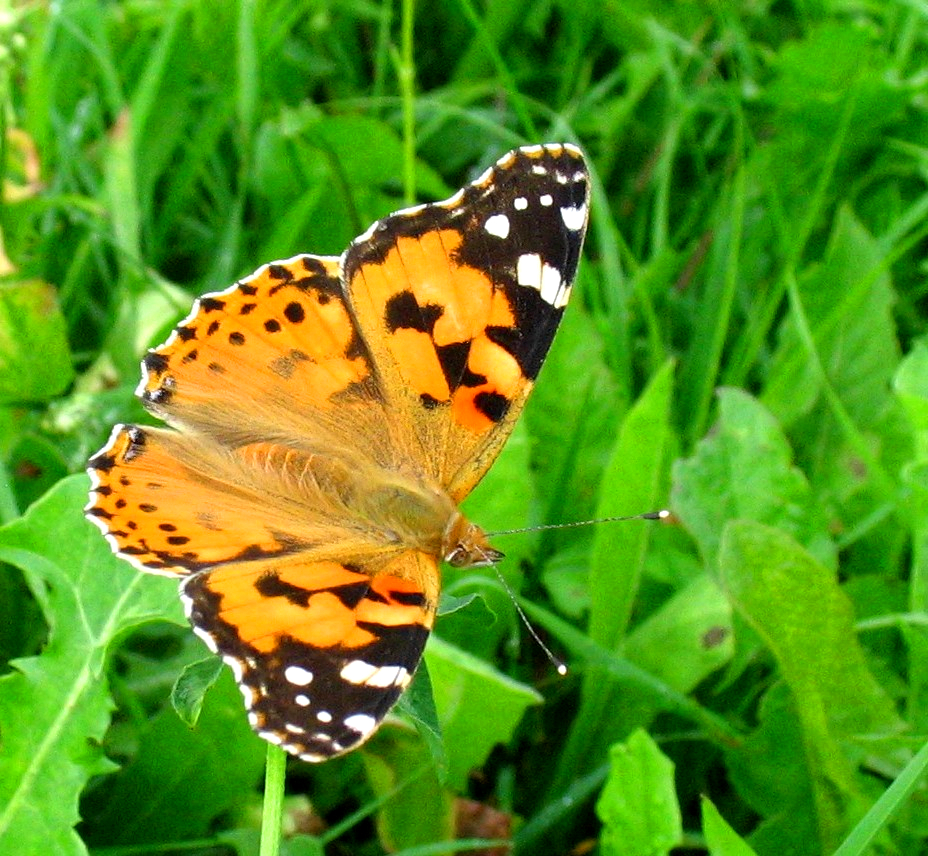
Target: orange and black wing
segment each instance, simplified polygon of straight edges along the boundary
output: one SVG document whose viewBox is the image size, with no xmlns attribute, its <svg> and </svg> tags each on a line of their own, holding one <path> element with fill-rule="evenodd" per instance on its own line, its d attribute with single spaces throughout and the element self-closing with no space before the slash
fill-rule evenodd
<svg viewBox="0 0 928 856">
<path fill-rule="evenodd" d="M 255 561 L 225 565 L 208 574 L 197 574 L 182 582 L 181 592 L 190 621 L 199 635 L 230 665 L 243 693 L 251 725 L 259 735 L 307 761 L 320 762 L 354 748 L 371 735 L 410 682 L 420 660 L 434 617 L 434 598 L 423 592 L 419 579 L 436 578 L 435 557 L 407 551 L 372 576 L 367 568 L 337 562 Z"/>
<path fill-rule="evenodd" d="M 575 146 L 551 144 L 527 147 L 509 153 L 477 180 L 446 201 L 401 211 L 376 223 L 350 246 L 341 260 L 349 304 L 378 376 L 389 416 L 408 432 L 406 455 L 420 461 L 424 470 L 458 502 L 467 495 L 487 470 L 507 438 L 541 368 L 571 292 L 587 225 L 590 185 L 583 154 Z"/>
</svg>

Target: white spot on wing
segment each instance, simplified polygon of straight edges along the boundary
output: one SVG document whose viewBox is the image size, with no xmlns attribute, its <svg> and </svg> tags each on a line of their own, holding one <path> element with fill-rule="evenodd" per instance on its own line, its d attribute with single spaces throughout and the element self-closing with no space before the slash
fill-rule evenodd
<svg viewBox="0 0 928 856">
<path fill-rule="evenodd" d="M 317 720 L 324 723 L 330 723 L 333 718 L 330 712 L 326 711 L 319 711 L 316 715 Z"/>
<path fill-rule="evenodd" d="M 553 204 L 553 197 L 549 194 L 544 194 L 539 197 L 539 201 L 542 206 L 548 207 Z"/>
<path fill-rule="evenodd" d="M 310 753 L 301 753 L 297 756 L 302 760 L 311 763 L 320 763 L 329 759 L 328 756 L 321 755 Z"/>
<path fill-rule="evenodd" d="M 498 214 L 490 216 L 485 222 L 484 227 L 485 231 L 496 238 L 504 239 L 508 237 L 510 229 L 510 222 L 508 217 L 504 214 Z"/>
<path fill-rule="evenodd" d="M 517 210 L 526 210 L 528 206 L 528 202 L 526 198 L 522 197 L 516 197 L 513 202 L 514 208 Z"/>
<path fill-rule="evenodd" d="M 401 666 L 390 666 L 378 667 L 360 660 L 356 660 L 349 663 L 342 669 L 340 676 L 345 680 L 356 685 L 363 685 L 380 688 L 386 688 L 401 684 L 404 680 L 408 682 L 409 676 L 407 670 Z"/>
<path fill-rule="evenodd" d="M 302 667 L 290 665 L 284 670 L 284 676 L 287 681 L 297 686 L 305 686 L 312 682 L 313 678 L 313 673 Z"/>
<path fill-rule="evenodd" d="M 579 231 L 585 226 L 587 210 L 586 205 L 582 205 L 575 207 L 563 207 L 560 211 L 562 219 L 566 228 L 572 231 Z"/>
<path fill-rule="evenodd" d="M 547 168 L 541 165 L 532 165 L 532 173 L 539 175 L 547 175 Z"/>
<path fill-rule="evenodd" d="M 519 285 L 536 289 L 540 291 L 541 287 L 542 262 L 539 254 L 522 254 L 517 261 L 517 281 Z"/>
<path fill-rule="evenodd" d="M 361 660 L 353 660 L 345 665 L 340 672 L 340 677 L 350 683 L 358 685 L 366 684 L 371 677 L 378 671 L 378 667 Z"/>
<path fill-rule="evenodd" d="M 365 714 L 355 714 L 344 719 L 344 725 L 354 731 L 366 736 L 371 733 L 377 725 L 377 721 L 372 716 Z"/>
<path fill-rule="evenodd" d="M 548 265 L 543 265 L 542 270 L 542 276 L 540 292 L 543 300 L 558 309 L 563 304 L 559 304 L 563 292 L 561 275 L 559 270 Z"/>
<path fill-rule="evenodd" d="M 564 287 L 560 271 L 556 268 L 543 263 L 539 254 L 523 254 L 517 260 L 517 280 L 519 285 L 537 290 L 545 301 L 556 308 L 560 308 L 566 305 L 569 295 L 569 288 Z"/>
<path fill-rule="evenodd" d="M 305 707 L 310 705 L 310 699 L 304 694 L 297 694 L 294 698 L 295 704 Z"/>
</svg>

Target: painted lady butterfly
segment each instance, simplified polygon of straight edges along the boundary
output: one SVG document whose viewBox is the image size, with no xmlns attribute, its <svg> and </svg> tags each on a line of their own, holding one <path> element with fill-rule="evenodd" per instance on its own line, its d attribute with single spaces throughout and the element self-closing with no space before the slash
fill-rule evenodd
<svg viewBox="0 0 928 856">
<path fill-rule="evenodd" d="M 93 483 L 86 514 L 101 529 L 115 552 L 143 571 L 181 577 L 180 592 L 193 628 L 231 667 L 245 697 L 250 722 L 259 735 L 307 761 L 322 761 L 352 749 L 369 737 L 413 678 L 435 616 L 440 586 L 439 561 L 462 567 L 486 565 L 500 558 L 481 530 L 462 516 L 457 505 L 482 478 L 506 440 L 539 372 L 568 299 L 581 252 L 588 216 L 589 178 L 582 154 L 575 146 L 550 144 L 516 149 L 450 199 L 397 212 L 375 223 L 339 257 L 304 255 L 266 265 L 226 291 L 202 296 L 164 344 L 146 354 L 138 396 L 171 429 L 120 425 L 87 466 Z"/>
</svg>

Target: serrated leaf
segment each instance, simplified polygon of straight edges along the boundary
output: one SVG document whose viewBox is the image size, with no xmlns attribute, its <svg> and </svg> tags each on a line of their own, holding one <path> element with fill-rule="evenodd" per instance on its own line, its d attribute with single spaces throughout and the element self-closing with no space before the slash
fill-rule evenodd
<svg viewBox="0 0 928 856">
<path fill-rule="evenodd" d="M 98 531 L 81 516 L 89 485 L 85 475 L 64 480 L 28 510 L 25 516 L 0 530 L 0 561 L 20 568 L 49 625 L 49 639 L 41 655 L 13 661 L 14 672 L 0 678 L 0 733 L 3 739 L 0 769 L 0 840 L 15 844 L 18 853 L 80 854 L 86 851 L 72 828 L 78 820 L 78 796 L 91 776 L 111 769 L 100 747 L 112 707 L 103 672 L 108 645 L 122 632 L 147 621 L 173 616 L 182 620 L 174 583 L 139 573 L 113 555 Z"/>
<path fill-rule="evenodd" d="M 645 731 L 638 729 L 624 742 L 612 746 L 609 753 L 610 772 L 596 805 L 596 813 L 604 825 L 600 837 L 600 850 L 603 856 L 656 856 L 667 853 L 682 841 L 682 822 L 674 786 L 674 766 Z"/>
<path fill-rule="evenodd" d="M 48 284 L 37 280 L 0 283 L 0 404 L 45 401 L 63 392 L 72 382 L 74 374 L 67 337 L 66 323 L 59 307 L 55 289 Z"/>
</svg>

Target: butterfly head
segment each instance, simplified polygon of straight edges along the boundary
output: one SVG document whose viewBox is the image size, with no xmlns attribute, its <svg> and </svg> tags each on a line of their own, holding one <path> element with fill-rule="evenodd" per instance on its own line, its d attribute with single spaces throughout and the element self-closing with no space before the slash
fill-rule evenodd
<svg viewBox="0 0 928 856">
<path fill-rule="evenodd" d="M 492 565 L 501 560 L 505 555 L 491 546 L 483 530 L 456 512 L 446 528 L 442 548 L 442 558 L 453 567 L 466 568 L 482 567 Z"/>
</svg>

